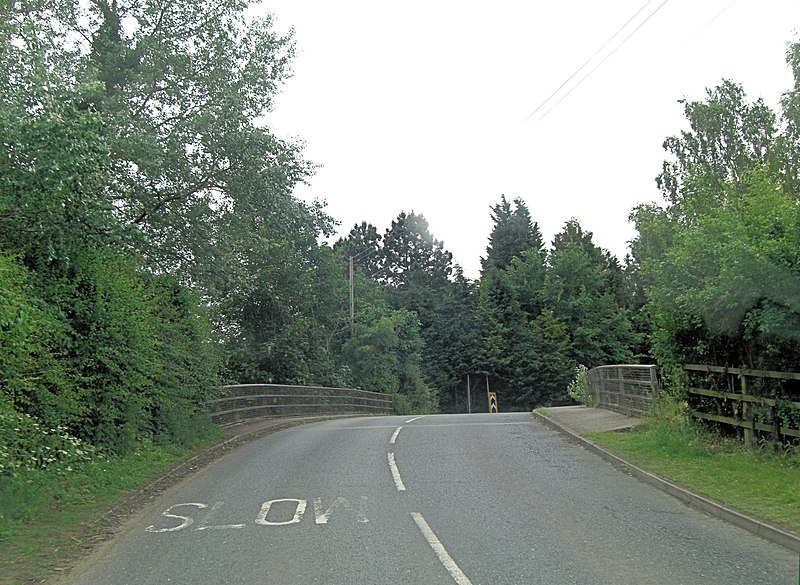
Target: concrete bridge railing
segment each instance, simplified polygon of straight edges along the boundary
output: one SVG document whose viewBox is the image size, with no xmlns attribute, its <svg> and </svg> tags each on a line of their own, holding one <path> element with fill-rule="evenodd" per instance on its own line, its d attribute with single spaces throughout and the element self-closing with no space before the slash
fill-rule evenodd
<svg viewBox="0 0 800 585">
<path fill-rule="evenodd" d="M 603 408 L 631 416 L 643 417 L 649 414 L 658 394 L 659 384 L 655 365 L 610 365 L 593 368 L 588 373 L 588 403 Z"/>
<path fill-rule="evenodd" d="M 216 424 L 226 425 L 250 419 L 266 417 L 273 418 L 294 416 L 362 413 L 377 414 L 394 412 L 394 401 L 391 395 L 354 389 L 264 384 L 247 384 L 226 386 L 226 395 L 213 401 L 211 407 L 211 418 Z"/>
</svg>

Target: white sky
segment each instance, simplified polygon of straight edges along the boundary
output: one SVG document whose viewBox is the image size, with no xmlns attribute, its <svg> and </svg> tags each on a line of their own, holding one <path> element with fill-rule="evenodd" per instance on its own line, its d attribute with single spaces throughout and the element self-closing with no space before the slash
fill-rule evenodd
<svg viewBox="0 0 800 585">
<path fill-rule="evenodd" d="M 664 159 L 663 140 L 687 127 L 678 98 L 704 99 L 705 91 L 727 77 L 743 85 L 751 100 L 761 96 L 773 109 L 793 81 L 785 60 L 786 44 L 799 38 L 800 0 L 670 0 L 632 37 L 542 120 L 542 115 L 664 1 L 653 0 L 619 36 L 531 119 L 524 120 L 645 4 L 645 0 L 577 0 L 545 1 L 410 0 L 389 3 L 376 0 L 267 0 L 262 6 L 274 14 L 279 32 L 294 27 L 298 53 L 293 63 L 294 76 L 287 82 L 266 122 L 278 136 L 301 138 L 307 145 L 305 156 L 321 166 L 309 185 L 295 191 L 300 198 L 327 200 L 327 211 L 339 221 L 342 236 L 361 220 L 374 224 L 382 234 L 401 211 L 421 213 L 469 278 L 477 277 L 492 226 L 489 210 L 503 195 L 525 199 L 548 244 L 572 216 L 594 235 L 594 242 L 622 258 L 635 231 L 626 218 L 635 204 L 661 200 L 654 181 Z"/>
</svg>

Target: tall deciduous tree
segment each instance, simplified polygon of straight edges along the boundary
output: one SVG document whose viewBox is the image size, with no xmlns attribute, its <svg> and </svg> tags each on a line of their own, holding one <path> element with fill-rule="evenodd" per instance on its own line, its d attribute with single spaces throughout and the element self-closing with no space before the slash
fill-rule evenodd
<svg viewBox="0 0 800 585">
<path fill-rule="evenodd" d="M 727 81 L 709 92 L 705 101 L 685 103 L 685 113 L 692 129 L 665 141 L 665 148 L 671 155 L 657 181 L 667 201 L 665 207 L 639 206 L 632 216 L 640 233 L 632 248 L 643 274 L 649 303 L 646 309 L 654 324 L 653 352 L 668 373 L 679 373 L 682 362 L 698 361 L 724 365 L 779 369 L 797 361 L 800 315 L 800 273 L 796 271 L 799 215 L 793 148 L 793 92 L 784 99 L 786 132 L 779 136 L 774 115 L 760 100 L 748 103 L 742 87 Z"/>
<path fill-rule="evenodd" d="M 402 412 L 420 412 L 431 413 L 437 411 L 438 403 L 436 395 L 424 380 L 421 367 L 421 358 L 423 343 L 420 333 L 420 325 L 415 313 L 403 310 L 383 312 L 370 312 L 360 318 L 355 335 L 343 345 L 344 356 L 352 372 L 354 385 L 367 390 L 396 394 L 396 406 Z"/>
</svg>

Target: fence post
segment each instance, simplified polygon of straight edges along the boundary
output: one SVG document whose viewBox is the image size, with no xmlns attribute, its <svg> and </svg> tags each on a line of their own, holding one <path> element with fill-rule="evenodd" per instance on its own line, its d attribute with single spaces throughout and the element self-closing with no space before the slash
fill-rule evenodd
<svg viewBox="0 0 800 585">
<path fill-rule="evenodd" d="M 777 402 L 771 407 L 772 427 L 772 431 L 773 439 L 775 450 L 780 450 L 781 441 L 780 430 L 780 420 L 778 414 L 778 406 Z"/>
<path fill-rule="evenodd" d="M 743 400 L 742 407 L 743 420 L 748 426 L 744 426 L 744 440 L 747 445 L 752 444 L 754 440 L 754 431 L 752 405 L 748 402 Z M 746 374 L 740 372 L 741 382 L 741 394 L 746 397 L 749 393 L 749 383 Z"/>
</svg>

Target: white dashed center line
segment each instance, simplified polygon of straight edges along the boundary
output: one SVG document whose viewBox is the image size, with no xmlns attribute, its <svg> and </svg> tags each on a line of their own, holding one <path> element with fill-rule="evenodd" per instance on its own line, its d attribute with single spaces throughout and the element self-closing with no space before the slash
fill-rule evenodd
<svg viewBox="0 0 800 585">
<path fill-rule="evenodd" d="M 403 427 L 399 426 L 394 432 L 390 439 L 389 443 L 391 444 L 395 444 L 398 435 L 400 431 Z"/>
<path fill-rule="evenodd" d="M 394 459 L 394 453 L 388 453 L 388 460 L 392 476 L 395 484 L 398 491 L 407 491 L 400 476 L 400 474 Z"/>
<path fill-rule="evenodd" d="M 421 514 L 413 511 L 411 514 L 418 527 L 429 544 L 447 571 L 458 585 L 472 585 L 470 580 L 466 576 L 446 550 L 429 526 Z"/>
</svg>

